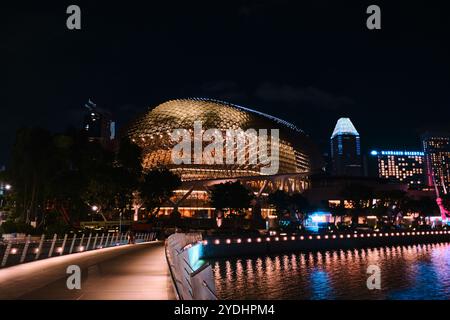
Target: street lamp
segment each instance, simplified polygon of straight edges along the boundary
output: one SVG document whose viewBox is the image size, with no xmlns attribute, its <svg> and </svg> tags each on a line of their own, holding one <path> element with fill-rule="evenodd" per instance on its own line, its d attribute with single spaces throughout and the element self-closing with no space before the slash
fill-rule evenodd
<svg viewBox="0 0 450 320">
<path fill-rule="evenodd" d="M 10 189 L 11 191 L 12 186 L 10 184 L 6 184 L 5 186 L 5 190 L 9 191 Z"/>
<path fill-rule="evenodd" d="M 91 207 L 92 211 L 96 212 L 97 210 L 98 212 L 98 206 L 94 205 Z"/>
</svg>

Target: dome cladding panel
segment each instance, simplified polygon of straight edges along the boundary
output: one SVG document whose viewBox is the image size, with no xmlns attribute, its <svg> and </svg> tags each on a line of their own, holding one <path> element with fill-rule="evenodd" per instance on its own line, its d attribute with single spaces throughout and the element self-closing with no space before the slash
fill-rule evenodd
<svg viewBox="0 0 450 320">
<path fill-rule="evenodd" d="M 170 149 L 174 144 L 169 135 L 174 129 L 184 129 L 193 130 L 194 121 L 201 121 L 203 130 L 214 128 L 224 131 L 228 129 L 240 129 L 244 130 L 251 129 L 267 129 L 270 136 L 270 129 L 279 129 L 280 139 L 280 171 L 287 172 L 299 172 L 311 169 L 309 164 L 301 163 L 294 164 L 296 157 L 294 152 L 302 154 L 305 159 L 310 160 L 311 147 L 312 145 L 308 137 L 298 128 L 282 120 L 245 108 L 219 101 L 200 99 L 182 99 L 178 100 L 172 100 L 161 104 L 144 114 L 129 127 L 127 135 L 144 149 L 144 159 L 158 149 L 164 147 Z M 147 163 L 154 165 L 158 161 L 147 159 Z M 160 165 L 174 165 L 169 163 L 164 163 L 165 159 Z M 234 174 L 226 173 L 227 177 Z M 181 167 L 190 165 L 180 165 Z"/>
</svg>

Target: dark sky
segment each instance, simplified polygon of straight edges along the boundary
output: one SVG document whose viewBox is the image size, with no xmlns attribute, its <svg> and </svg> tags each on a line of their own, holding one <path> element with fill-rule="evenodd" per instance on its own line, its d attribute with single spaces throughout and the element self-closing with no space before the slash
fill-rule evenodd
<svg viewBox="0 0 450 320">
<path fill-rule="evenodd" d="M 195 96 L 221 99 L 269 113 L 295 123 L 306 131 L 326 152 L 331 133 L 337 119 L 342 116 L 349 116 L 360 133 L 364 148 L 420 148 L 418 135 L 425 129 L 450 130 L 450 25 L 449 12 L 442 1 L 395 1 L 396 5 L 378 2 L 324 1 L 244 1 L 237 4 L 227 1 L 194 1 L 172 2 L 143 1 L 97 2 L 61 1 L 52 5 L 39 1 L 11 5 L 1 4 L 2 40 L 0 44 L 3 77 L 0 124 L 0 163 L 6 163 L 16 130 L 23 126 L 40 126 L 60 132 L 70 125 L 80 127 L 84 103 L 91 97 L 97 104 L 115 112 L 119 126 L 148 108 L 170 99 Z M 66 7 L 71 4 L 79 4 L 82 14 L 82 30 L 72 32 L 66 28 Z M 382 14 L 382 29 L 373 31 L 366 28 L 366 7 L 371 4 L 379 4 Z"/>
</svg>

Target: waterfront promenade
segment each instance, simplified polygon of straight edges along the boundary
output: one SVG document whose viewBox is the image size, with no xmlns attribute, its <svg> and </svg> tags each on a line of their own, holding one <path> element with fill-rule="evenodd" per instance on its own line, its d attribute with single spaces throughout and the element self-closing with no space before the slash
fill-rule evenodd
<svg viewBox="0 0 450 320">
<path fill-rule="evenodd" d="M 91 251 L 37 261 L 11 267 L 0 270 L 0 299 L 49 299 L 88 300 L 99 299 L 103 300 L 158 299 L 176 299 L 175 294 L 173 290 L 169 271 L 165 258 L 163 241 L 102 249 L 102 251 Z M 79 265 L 82 271 L 81 289 L 69 290 L 66 285 L 67 274 L 66 270 L 68 265 Z"/>
</svg>

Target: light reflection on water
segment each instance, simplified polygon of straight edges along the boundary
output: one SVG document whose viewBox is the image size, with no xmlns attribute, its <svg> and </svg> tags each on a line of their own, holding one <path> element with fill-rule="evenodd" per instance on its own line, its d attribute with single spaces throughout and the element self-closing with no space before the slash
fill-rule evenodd
<svg viewBox="0 0 450 320">
<path fill-rule="evenodd" d="M 230 258 L 212 261 L 215 283 L 218 296 L 222 299 L 450 299 L 450 243 L 415 245 L 345 250 L 338 250 L 308 253 L 281 254 L 268 256 L 245 258 Z M 381 270 L 381 290 L 367 290 L 366 282 L 369 275 L 366 273 L 368 265 L 378 265 Z"/>
</svg>

